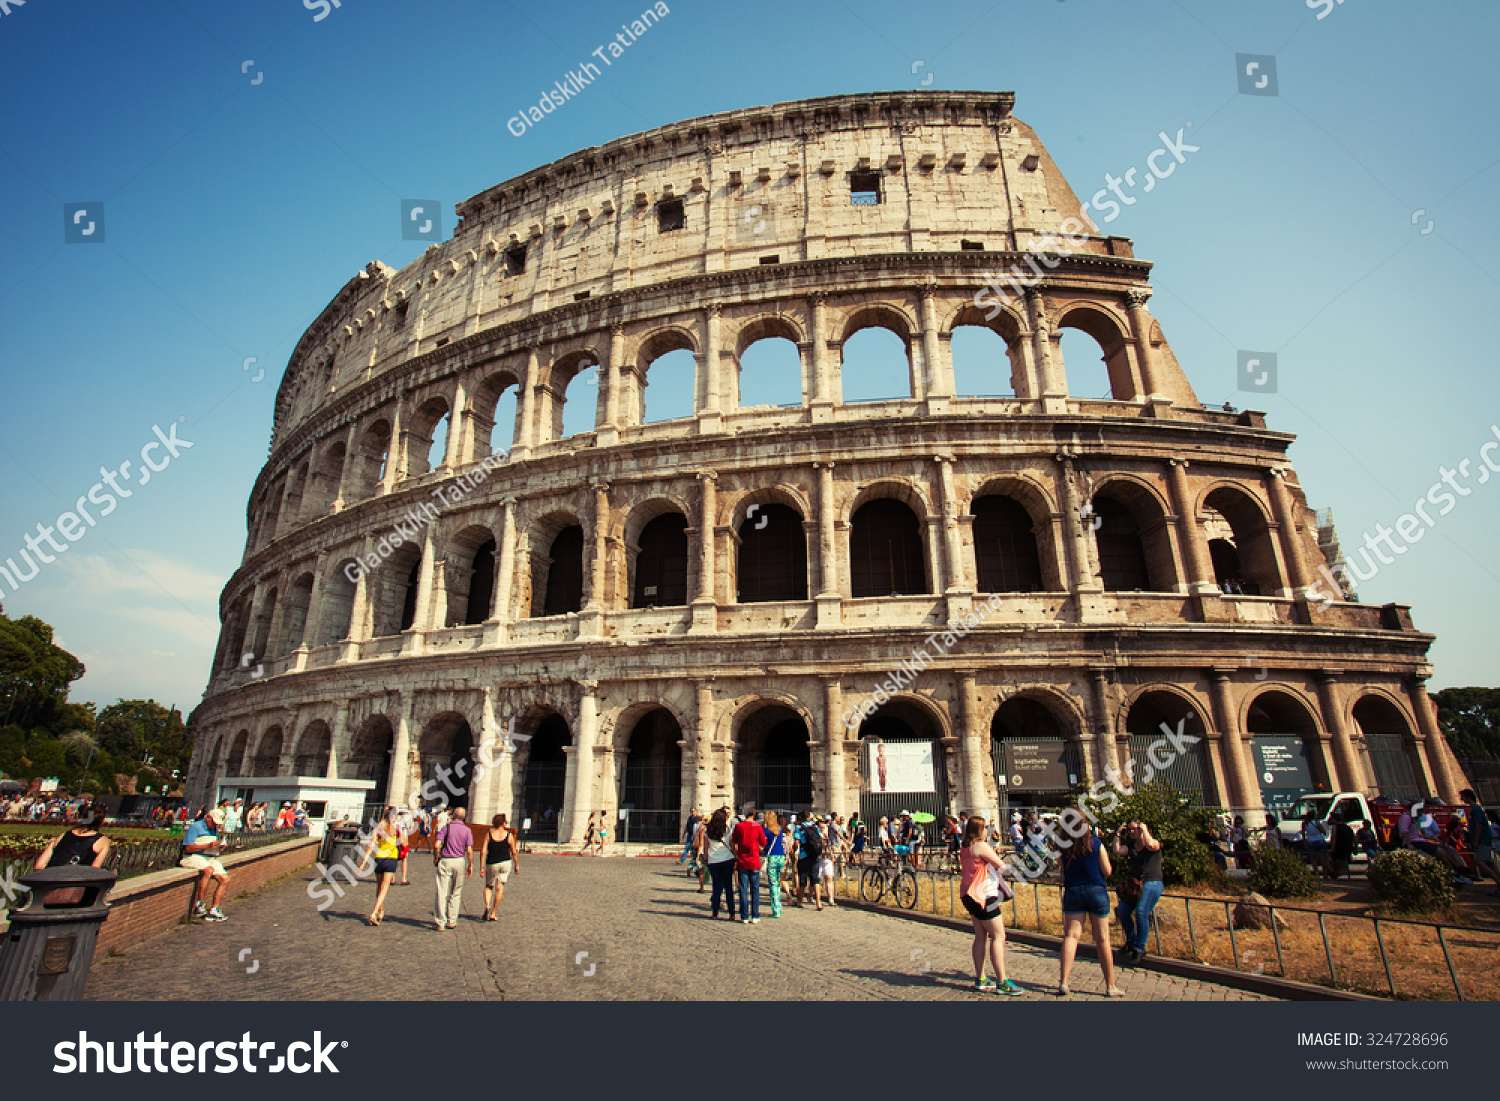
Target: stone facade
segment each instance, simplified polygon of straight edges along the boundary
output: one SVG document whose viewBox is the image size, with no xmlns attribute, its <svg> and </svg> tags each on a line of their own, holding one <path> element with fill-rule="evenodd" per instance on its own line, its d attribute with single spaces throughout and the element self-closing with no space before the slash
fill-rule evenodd
<svg viewBox="0 0 1500 1101">
<path fill-rule="evenodd" d="M 1286 456 L 1293 437 L 1267 428 L 1262 414 L 1203 408 L 1147 308 L 1149 267 L 1124 240 L 1068 225 L 1080 204 L 1007 93 L 907 93 L 831 97 L 694 119 L 576 153 L 459 204 L 456 234 L 399 272 L 373 263 L 345 286 L 297 344 L 278 395 L 270 456 L 250 497 L 245 559 L 222 593 L 222 639 L 198 722 L 190 793 L 205 799 L 217 778 L 282 772 L 377 779 L 388 802 L 410 802 L 440 768 L 488 752 L 492 765 L 462 795 L 477 816 L 558 813 L 560 838 L 580 839 L 589 812 L 634 804 L 640 828 L 673 833 L 680 812 L 737 801 L 848 812 L 860 804 L 860 747 L 873 739 L 930 743 L 939 805 L 993 810 L 1027 798 L 997 784 L 995 749 L 1007 740 L 1063 741 L 1072 780 L 1098 778 L 1165 722 L 1203 737 L 1175 778 L 1213 804 L 1256 810 L 1263 802 L 1250 739 L 1271 733 L 1299 737 L 1317 787 L 1455 796 L 1462 779 L 1424 689 L 1432 636 L 1415 631 L 1406 608 L 1317 599 L 1318 525 Z M 844 343 L 869 326 L 892 331 L 908 351 L 908 396 L 846 404 Z M 754 342 L 787 338 L 801 362 L 802 400 L 793 407 L 741 405 L 741 359 Z M 1009 396 L 958 395 L 950 340 L 969 324 L 997 333 L 1009 366 Z M 692 416 L 644 424 L 652 363 L 685 348 L 697 364 Z M 1072 394 L 1058 342 L 1071 329 L 1099 342 L 1111 382 L 1108 401 Z M 1033 254 L 1036 287 L 982 310 L 987 279 Z M 509 395 L 516 409 L 509 456 L 490 453 L 494 417 Z M 564 403 L 591 403 L 594 429 L 563 438 Z M 873 715 L 858 708 L 896 670 Z M 947 647 L 937 630 L 978 622 Z M 898 672 L 925 647 L 918 676 Z"/>
</svg>

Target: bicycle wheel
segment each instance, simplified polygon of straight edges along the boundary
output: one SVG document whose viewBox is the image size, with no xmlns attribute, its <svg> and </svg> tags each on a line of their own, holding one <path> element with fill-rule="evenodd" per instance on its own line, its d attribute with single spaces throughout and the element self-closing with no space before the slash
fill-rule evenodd
<svg viewBox="0 0 1500 1101">
<path fill-rule="evenodd" d="M 896 877 L 893 893 L 896 901 L 902 908 L 913 909 L 917 904 L 919 892 L 917 877 L 910 871 L 903 871 Z"/>
<path fill-rule="evenodd" d="M 860 885 L 860 897 L 865 901 L 874 903 L 879 902 L 884 892 L 885 884 L 885 877 L 879 868 L 866 868 L 863 873 Z"/>
</svg>

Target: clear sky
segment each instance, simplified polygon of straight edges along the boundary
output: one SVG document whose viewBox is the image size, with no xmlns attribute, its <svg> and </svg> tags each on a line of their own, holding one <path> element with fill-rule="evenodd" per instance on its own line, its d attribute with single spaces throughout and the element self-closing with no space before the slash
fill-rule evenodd
<svg viewBox="0 0 1500 1101">
<path fill-rule="evenodd" d="M 1332 506 L 1346 548 L 1409 511 L 1447 469 L 1470 465 L 1453 509 L 1360 590 L 1365 601 L 1410 603 L 1417 627 L 1437 633 L 1434 686 L 1500 683 L 1489 632 L 1500 610 L 1500 483 L 1478 485 L 1479 452 L 1500 418 L 1490 334 L 1497 314 L 1500 67 L 1494 64 L 1500 9 L 1492 0 L 1419 5 L 1388 0 L 983 0 L 973 3 L 712 3 L 684 0 L 579 95 L 518 138 L 505 123 L 639 14 L 645 0 L 536 6 L 496 2 L 361 0 L 224 2 L 11 0 L 0 9 L 0 374 L 0 562 L 128 458 L 132 493 L 13 596 L 3 583 L 5 613 L 41 615 L 89 668 L 73 698 L 151 697 L 189 709 L 200 700 L 218 630 L 217 595 L 243 552 L 246 498 L 265 455 L 276 385 L 297 338 L 341 286 L 370 259 L 401 268 L 424 246 L 399 234 L 401 199 L 439 199 L 451 233 L 454 202 L 579 148 L 696 115 L 811 96 L 911 88 L 1009 90 L 1081 197 L 1135 166 L 1179 127 L 1200 150 L 1107 226 L 1154 263 L 1152 308 L 1202 401 L 1266 409 L 1270 426 L 1298 434 L 1292 457 L 1314 506 Z M 1237 350 L 1278 355 L 1277 393 L 1237 393 Z M 1237 53 L 1275 56 L 1277 96 L 1239 94 Z M 186 447 L 144 486 L 137 482 L 141 448 L 173 425 Z M 95 218 L 67 219 L 64 204 L 104 202 L 103 243 L 64 244 L 64 222 L 80 235 Z"/>
</svg>

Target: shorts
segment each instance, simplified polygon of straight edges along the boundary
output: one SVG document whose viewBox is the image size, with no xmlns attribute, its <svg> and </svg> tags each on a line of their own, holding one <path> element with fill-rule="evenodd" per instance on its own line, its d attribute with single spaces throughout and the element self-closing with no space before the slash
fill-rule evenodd
<svg viewBox="0 0 1500 1101">
<path fill-rule="evenodd" d="M 998 895 L 990 898 L 982 905 L 966 894 L 961 899 L 963 906 L 970 915 L 981 920 L 992 920 L 1001 917 L 1000 904 L 1000 899 Z"/>
<path fill-rule="evenodd" d="M 898 844 L 893 846 L 894 852 L 898 855 L 906 855 L 911 851 L 911 847 L 903 844 Z"/>
<path fill-rule="evenodd" d="M 817 864 L 818 878 L 832 878 L 835 873 L 835 868 L 834 863 L 829 857 L 823 857 Z"/>
<path fill-rule="evenodd" d="M 484 866 L 485 888 L 493 888 L 498 885 L 503 885 L 507 883 L 514 867 L 513 861 L 508 860 Z"/>
<path fill-rule="evenodd" d="M 1490 846 L 1482 846 L 1473 850 L 1471 854 L 1477 866 L 1489 863 L 1494 860 L 1494 849 Z"/>
<path fill-rule="evenodd" d="M 184 857 L 180 862 L 181 867 L 195 871 L 201 871 L 205 869 L 211 869 L 214 876 L 227 878 L 227 873 L 222 863 L 216 858 L 212 858 L 197 854 L 191 854 Z"/>
<path fill-rule="evenodd" d="M 383 874 L 396 875 L 399 870 L 399 858 L 376 858 L 374 862 L 374 869 L 377 874 Z"/>
<path fill-rule="evenodd" d="M 1074 915 L 1087 914 L 1097 917 L 1108 917 L 1111 911 L 1108 889 L 1102 885 L 1065 886 L 1062 901 L 1062 910 L 1064 914 Z"/>
<path fill-rule="evenodd" d="M 799 859 L 796 863 L 798 878 L 804 881 L 810 881 L 817 878 L 816 873 L 817 858 L 809 858 L 807 859 Z"/>
<path fill-rule="evenodd" d="M 852 851 L 857 854 L 862 852 L 864 850 L 866 843 L 866 838 L 862 837 L 859 837 L 854 840 Z"/>
</svg>

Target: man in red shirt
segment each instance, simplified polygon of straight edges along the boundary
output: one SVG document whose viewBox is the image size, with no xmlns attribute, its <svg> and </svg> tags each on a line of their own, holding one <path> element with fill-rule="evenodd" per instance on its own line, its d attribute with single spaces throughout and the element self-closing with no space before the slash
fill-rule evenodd
<svg viewBox="0 0 1500 1101">
<path fill-rule="evenodd" d="M 735 856 L 741 919 L 743 923 L 758 923 L 760 919 L 758 912 L 760 873 L 762 865 L 762 850 L 768 845 L 768 839 L 763 828 L 756 820 L 753 807 L 746 807 L 744 817 L 735 827 L 731 836 L 731 848 Z"/>
</svg>

